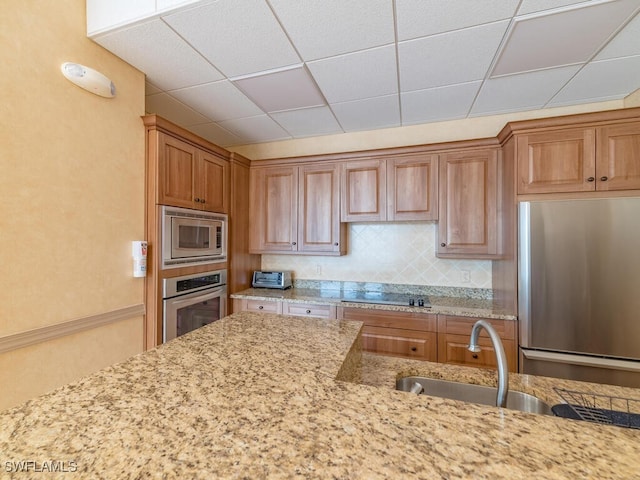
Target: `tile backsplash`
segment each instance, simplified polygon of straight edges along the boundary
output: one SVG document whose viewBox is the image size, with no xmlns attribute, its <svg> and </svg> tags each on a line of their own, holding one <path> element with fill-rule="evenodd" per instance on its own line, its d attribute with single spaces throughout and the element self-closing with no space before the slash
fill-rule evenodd
<svg viewBox="0 0 640 480">
<path fill-rule="evenodd" d="M 437 224 L 432 222 L 395 222 L 393 223 L 350 223 L 348 231 L 348 255 L 338 257 L 291 255 L 263 255 L 261 269 L 266 270 L 291 270 L 296 279 L 391 283 L 472 288 L 492 288 L 491 270 L 492 262 L 488 260 L 441 259 L 435 256 L 437 233 Z"/>
</svg>

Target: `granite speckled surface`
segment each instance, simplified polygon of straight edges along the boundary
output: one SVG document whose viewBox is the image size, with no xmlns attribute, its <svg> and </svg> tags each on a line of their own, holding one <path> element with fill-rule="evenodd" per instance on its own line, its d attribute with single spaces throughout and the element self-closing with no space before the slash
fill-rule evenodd
<svg viewBox="0 0 640 480">
<path fill-rule="evenodd" d="M 389 305 L 355 303 L 342 301 L 343 292 L 339 290 L 292 288 L 285 290 L 258 288 L 250 288 L 230 295 L 231 298 L 240 299 L 247 299 L 267 301 L 285 301 L 295 303 L 320 304 L 325 305 L 329 304 L 338 306 L 374 309 L 392 311 L 400 311 L 454 315 L 511 320 L 515 320 L 516 316 L 503 310 L 490 299 L 484 299 L 464 297 L 453 297 L 429 295 L 430 308 Z"/>
<path fill-rule="evenodd" d="M 392 386 L 398 373 L 415 372 L 490 383 L 493 372 L 361 354 L 359 346 L 360 323 L 265 314 L 237 313 L 46 395 L 0 413 L 0 476 L 9 476 L 5 463 L 19 460 L 76 462 L 78 473 L 47 474 L 46 478 L 299 478 L 540 479 L 613 479 L 640 477 L 640 431 L 541 416 L 394 391 Z M 550 388 L 543 380 L 515 378 L 542 396 Z M 14 478 L 30 478 L 17 472 Z"/>
</svg>

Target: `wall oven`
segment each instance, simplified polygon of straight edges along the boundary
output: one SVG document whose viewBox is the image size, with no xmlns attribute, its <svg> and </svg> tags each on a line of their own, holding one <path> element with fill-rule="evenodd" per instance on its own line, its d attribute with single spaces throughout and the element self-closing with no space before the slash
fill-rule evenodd
<svg viewBox="0 0 640 480">
<path fill-rule="evenodd" d="M 170 278 L 164 278 L 163 283 L 163 343 L 179 336 L 216 321 L 226 316 L 226 303 L 227 299 L 226 278 L 227 274 L 226 269 Z"/>
<path fill-rule="evenodd" d="M 161 210 L 162 220 L 162 268 L 165 269 L 197 264 L 205 264 L 227 261 L 227 215 L 167 206 L 163 206 Z"/>
</svg>

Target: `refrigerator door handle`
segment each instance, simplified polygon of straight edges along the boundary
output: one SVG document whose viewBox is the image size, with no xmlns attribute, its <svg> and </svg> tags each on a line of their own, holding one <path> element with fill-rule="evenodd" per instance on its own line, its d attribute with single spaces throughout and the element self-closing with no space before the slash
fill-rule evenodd
<svg viewBox="0 0 640 480">
<path fill-rule="evenodd" d="M 622 360 L 600 357 L 587 356 L 554 352 L 521 349 L 522 354 L 526 359 L 585 366 L 605 368 L 619 370 L 623 370 L 635 372 L 640 372 L 640 361 L 626 360 Z"/>
</svg>

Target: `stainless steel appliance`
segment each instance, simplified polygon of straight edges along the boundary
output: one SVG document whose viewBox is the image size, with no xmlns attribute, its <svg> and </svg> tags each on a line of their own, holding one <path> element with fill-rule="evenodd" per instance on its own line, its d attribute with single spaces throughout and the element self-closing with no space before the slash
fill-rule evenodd
<svg viewBox="0 0 640 480">
<path fill-rule="evenodd" d="M 163 341 L 166 342 L 184 334 L 220 319 L 226 316 L 226 310 L 227 293 L 226 284 L 227 270 L 218 270 L 208 272 L 164 279 L 163 284 Z"/>
<path fill-rule="evenodd" d="M 286 289 L 292 287 L 291 271 L 286 271 L 268 272 L 266 271 L 253 271 L 252 287 L 257 288 L 263 288 Z"/>
<path fill-rule="evenodd" d="M 162 269 L 173 268 L 189 265 L 222 262 L 227 261 L 227 215 L 202 211 L 167 206 L 163 206 L 161 210 L 162 220 Z"/>
<path fill-rule="evenodd" d="M 519 316 L 520 322 L 521 372 L 586 381 L 640 387 L 640 198 L 593 199 L 521 202 L 519 208 Z"/>
</svg>

